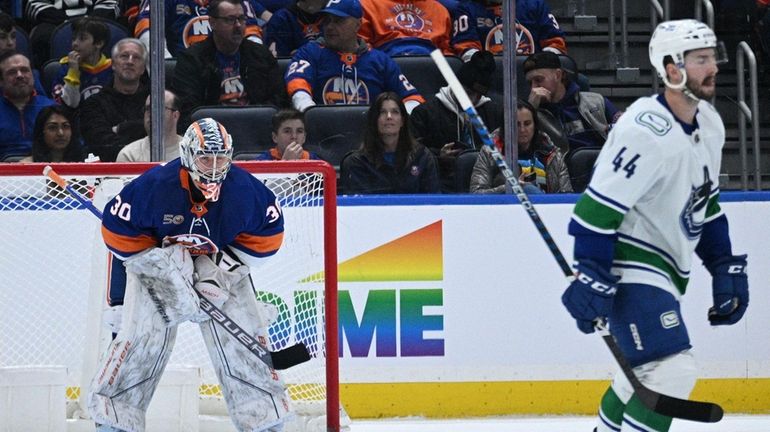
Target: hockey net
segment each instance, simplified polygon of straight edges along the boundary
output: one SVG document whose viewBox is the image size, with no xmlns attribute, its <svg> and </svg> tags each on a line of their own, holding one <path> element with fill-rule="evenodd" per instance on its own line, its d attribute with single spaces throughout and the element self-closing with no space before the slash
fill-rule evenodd
<svg viewBox="0 0 770 432">
<path fill-rule="evenodd" d="M 4 281 L 0 296 L 0 366 L 64 365 L 67 369 L 68 415 L 85 417 L 79 398 L 85 394 L 100 353 L 109 343 L 110 333 L 102 324 L 101 315 L 105 308 L 107 253 L 99 232 L 100 221 L 75 200 L 42 175 L 44 164 L 0 164 L 0 236 L 7 246 L 0 256 L 0 273 Z M 303 161 L 299 162 L 254 162 L 238 163 L 271 188 L 279 199 L 285 218 L 284 243 L 279 252 L 252 274 L 258 299 L 278 306 L 279 318 L 269 327 L 271 350 L 277 350 L 303 341 L 311 353 L 310 361 L 281 372 L 296 410 L 305 424 L 288 428 L 298 430 L 339 430 L 338 377 L 337 373 L 336 188 L 334 169 L 324 162 Z M 154 164 L 96 164 L 53 164 L 54 170 L 94 201 L 94 205 L 101 210 L 109 197 Z M 198 367 L 201 373 L 200 398 L 206 408 L 225 412 L 220 390 L 196 323 L 184 323 L 180 327 L 169 366 L 181 365 Z"/>
</svg>

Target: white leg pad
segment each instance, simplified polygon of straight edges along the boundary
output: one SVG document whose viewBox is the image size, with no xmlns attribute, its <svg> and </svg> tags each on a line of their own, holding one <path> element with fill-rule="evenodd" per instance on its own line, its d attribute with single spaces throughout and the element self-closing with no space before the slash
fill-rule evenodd
<svg viewBox="0 0 770 432">
<path fill-rule="evenodd" d="M 239 431 L 260 431 L 271 430 L 280 431 L 283 423 L 290 412 L 290 399 L 286 393 L 284 384 L 276 372 L 268 367 L 211 319 L 199 325 L 213 365 L 218 377 L 231 420 Z M 229 299 L 220 308 L 226 315 L 261 342 L 266 344 L 269 318 L 264 316 L 264 309 L 258 307 L 249 276 L 231 286 Z"/>
<path fill-rule="evenodd" d="M 694 386 L 697 378 L 697 367 L 693 356 L 690 350 L 686 350 L 634 368 L 633 371 L 644 386 L 659 393 L 687 400 Z M 614 390 L 623 403 L 628 403 L 633 393 L 633 389 L 630 383 L 622 372 L 618 370 L 612 384 Z"/>
<path fill-rule="evenodd" d="M 103 355 L 96 375 L 92 380 L 87 399 L 88 411 L 95 422 L 116 427 L 129 432 L 140 432 L 145 430 L 145 415 L 151 399 L 171 354 L 177 331 L 176 325 L 169 327 L 159 313 L 151 297 L 140 285 L 139 277 L 128 271 L 121 330 Z"/>
</svg>

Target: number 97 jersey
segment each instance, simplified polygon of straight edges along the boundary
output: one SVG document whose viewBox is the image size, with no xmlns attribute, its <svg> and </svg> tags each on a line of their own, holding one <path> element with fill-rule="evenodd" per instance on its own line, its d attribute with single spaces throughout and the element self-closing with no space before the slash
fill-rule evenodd
<svg viewBox="0 0 770 432">
<path fill-rule="evenodd" d="M 725 133 L 721 118 L 712 105 L 704 101 L 700 101 L 693 125 L 681 123 L 671 112 L 663 95 L 640 98 L 628 108 L 611 131 L 598 157 L 588 189 L 576 204 L 571 224 L 598 234 L 616 236 L 612 272 L 621 276 L 621 283 L 640 283 L 656 286 L 670 292 L 677 298 L 684 293 L 689 279 L 693 253 L 700 237 L 704 224 L 720 216 L 718 179 Z"/>
</svg>

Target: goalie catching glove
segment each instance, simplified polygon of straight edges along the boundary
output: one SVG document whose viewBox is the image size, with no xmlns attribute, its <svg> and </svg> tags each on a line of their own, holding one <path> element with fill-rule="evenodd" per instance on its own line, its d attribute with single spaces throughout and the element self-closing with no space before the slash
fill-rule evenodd
<svg viewBox="0 0 770 432">
<path fill-rule="evenodd" d="M 575 265 L 575 279 L 569 286 L 562 296 L 562 301 L 572 317 L 577 321 L 578 328 L 584 333 L 593 333 L 596 320 L 603 320 L 611 313 L 614 298 L 617 288 L 618 277 L 613 275 L 592 261 L 584 260 Z"/>
<path fill-rule="evenodd" d="M 732 325 L 739 321 L 745 313 L 749 302 L 748 281 L 746 270 L 747 264 L 747 255 L 722 257 L 709 265 L 708 269 L 712 276 L 712 286 L 714 306 L 709 309 L 708 316 L 711 325 Z"/>
</svg>

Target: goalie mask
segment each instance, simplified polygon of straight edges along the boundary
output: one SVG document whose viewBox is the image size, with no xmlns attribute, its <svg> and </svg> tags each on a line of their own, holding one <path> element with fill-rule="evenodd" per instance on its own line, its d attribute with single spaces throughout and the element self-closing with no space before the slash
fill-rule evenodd
<svg viewBox="0 0 770 432">
<path fill-rule="evenodd" d="M 191 123 L 180 143 L 179 152 L 182 166 L 188 170 L 195 186 L 201 191 L 205 198 L 211 201 L 218 201 L 222 182 L 224 181 L 231 167 L 233 150 L 231 137 L 223 126 L 212 118 L 204 118 Z"/>
<path fill-rule="evenodd" d="M 681 90 L 688 96 L 694 99 L 699 100 L 687 87 L 687 73 L 685 69 L 685 56 L 689 51 L 710 48 L 714 49 L 716 64 L 721 64 L 727 61 L 726 51 L 723 44 L 718 41 L 713 31 L 705 24 L 693 19 L 685 19 L 662 22 L 656 27 L 649 44 L 649 60 L 667 87 L 676 90 Z M 666 71 L 667 56 L 679 70 L 683 77 L 680 83 L 674 84 L 669 81 Z"/>
</svg>

